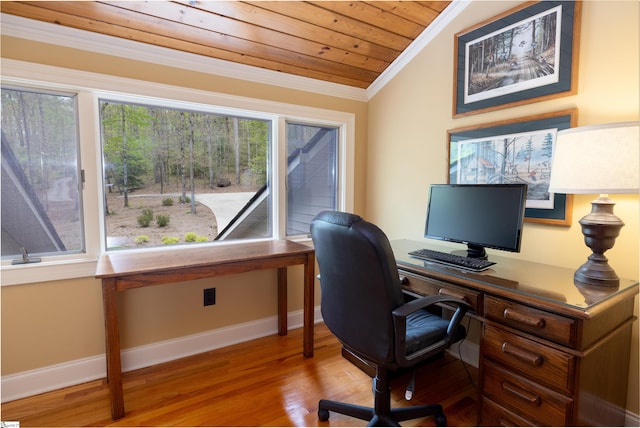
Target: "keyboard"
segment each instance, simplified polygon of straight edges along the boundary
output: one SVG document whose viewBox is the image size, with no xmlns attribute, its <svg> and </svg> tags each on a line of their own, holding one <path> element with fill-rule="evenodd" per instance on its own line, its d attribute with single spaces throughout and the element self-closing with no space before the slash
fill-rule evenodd
<svg viewBox="0 0 640 428">
<path fill-rule="evenodd" d="M 409 255 L 424 260 L 430 261 L 471 271 L 478 272 L 485 270 L 496 263 L 487 260 L 467 257 L 444 252 L 426 249 L 421 249 L 409 252 Z"/>
</svg>

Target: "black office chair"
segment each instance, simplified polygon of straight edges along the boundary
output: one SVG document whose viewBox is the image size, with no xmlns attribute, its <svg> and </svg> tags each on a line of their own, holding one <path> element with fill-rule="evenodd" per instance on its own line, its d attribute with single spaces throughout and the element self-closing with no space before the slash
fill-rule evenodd
<svg viewBox="0 0 640 428">
<path fill-rule="evenodd" d="M 466 336 L 465 328 L 460 323 L 469 306 L 463 301 L 445 296 L 430 296 L 406 302 L 402 291 L 396 263 L 390 244 L 385 234 L 376 226 L 353 214 L 334 211 L 324 211 L 311 222 L 311 232 L 319 268 L 321 291 L 321 309 L 324 321 L 346 350 L 377 369 L 373 380 L 374 408 L 322 399 L 319 403 L 318 417 L 322 421 L 328 420 L 330 411 L 336 412 L 369 421 L 369 426 L 399 426 L 398 422 L 433 415 L 438 426 L 446 426 L 446 418 L 440 404 L 391 409 L 390 374 L 400 368 L 414 367 L 438 354 Z M 440 309 L 435 304 L 445 302 L 457 307 L 450 321 L 430 312 L 426 308 Z"/>
</svg>

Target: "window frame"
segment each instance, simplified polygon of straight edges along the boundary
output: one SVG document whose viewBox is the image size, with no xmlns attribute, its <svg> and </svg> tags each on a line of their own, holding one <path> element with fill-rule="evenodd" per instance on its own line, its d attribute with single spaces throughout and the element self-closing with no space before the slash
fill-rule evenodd
<svg viewBox="0 0 640 428">
<path fill-rule="evenodd" d="M 42 86 L 23 86 L 13 85 L 3 82 L 2 85 L 3 90 L 11 90 L 51 96 L 61 96 L 73 98 L 74 123 L 75 135 L 76 139 L 75 144 L 76 155 L 75 160 L 77 176 L 78 181 L 82 180 L 82 153 L 80 143 L 79 116 L 79 109 L 78 92 L 73 92 L 63 91 L 56 89 L 46 88 Z M 78 213 L 83 219 L 80 225 L 80 232 L 82 235 L 81 249 L 66 250 L 56 253 L 51 252 L 45 255 L 43 252 L 34 252 L 38 258 L 47 257 L 60 257 L 67 258 L 74 255 L 83 254 L 86 250 L 86 246 L 84 228 L 84 219 L 83 209 L 84 203 L 83 198 L 84 194 L 80 192 L 79 199 L 80 205 Z M 13 257 L 5 256 L 7 260 L 12 262 L 20 258 L 20 254 L 16 253 Z M 78 186 L 84 186 L 84 183 L 79 183 Z M 26 248 L 28 251 L 33 249 Z"/>
<path fill-rule="evenodd" d="M 354 188 L 355 114 L 320 108 L 238 96 L 185 87 L 138 80 L 6 59 L 2 60 L 2 81 L 8 85 L 44 90 L 61 91 L 77 94 L 80 168 L 85 171 L 83 189 L 83 215 L 86 253 L 45 256 L 40 263 L 23 265 L 11 265 L 11 260 L 3 260 L 1 264 L 2 276 L 1 286 L 94 276 L 98 257 L 105 252 L 103 187 L 102 154 L 98 103 L 100 99 L 108 98 L 138 102 L 142 99 L 151 102 L 156 101 L 178 105 L 195 105 L 213 111 L 272 120 L 272 144 L 270 162 L 273 198 L 273 234 L 271 238 L 258 240 L 278 239 L 309 240 L 309 236 L 286 236 L 286 168 L 278 168 L 278 165 L 286 165 L 286 125 L 288 121 L 335 127 L 339 129 L 338 179 L 338 208 L 350 212 L 353 208 Z M 175 248 L 154 247 L 142 249 L 118 250 L 119 253 L 129 251 L 175 251 Z M 198 245 L 241 245 L 255 240 L 203 243 Z"/>
</svg>

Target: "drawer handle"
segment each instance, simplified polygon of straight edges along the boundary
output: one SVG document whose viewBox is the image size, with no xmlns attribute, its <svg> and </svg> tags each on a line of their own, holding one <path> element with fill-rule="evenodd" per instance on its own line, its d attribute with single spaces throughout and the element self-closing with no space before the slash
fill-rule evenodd
<svg viewBox="0 0 640 428">
<path fill-rule="evenodd" d="M 512 345 L 507 342 L 504 342 L 501 348 L 504 353 L 513 356 L 530 364 L 534 366 L 541 366 L 543 362 L 543 357 L 540 355 L 517 347 Z"/>
<path fill-rule="evenodd" d="M 503 382 L 502 385 L 503 390 L 509 393 L 518 398 L 523 400 L 532 405 L 538 406 L 541 400 L 539 396 L 522 390 L 516 386 L 507 382 Z"/>
<path fill-rule="evenodd" d="M 438 294 L 441 295 L 451 297 L 468 302 L 468 299 L 464 294 L 442 288 L 438 289 Z"/>
<path fill-rule="evenodd" d="M 401 285 L 405 285 L 409 283 L 409 279 L 406 276 L 402 275 L 400 276 L 399 277 L 400 283 Z"/>
<path fill-rule="evenodd" d="M 542 328 L 545 326 L 545 320 L 541 318 L 537 318 L 506 308 L 503 312 L 503 318 L 519 322 L 531 327 Z"/>
</svg>

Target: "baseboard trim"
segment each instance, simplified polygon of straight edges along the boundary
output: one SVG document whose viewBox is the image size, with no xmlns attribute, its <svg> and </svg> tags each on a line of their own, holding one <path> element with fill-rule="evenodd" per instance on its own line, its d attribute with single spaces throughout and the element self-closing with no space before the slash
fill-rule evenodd
<svg viewBox="0 0 640 428">
<path fill-rule="evenodd" d="M 277 333 L 277 316 L 248 322 L 142 346 L 128 349 L 122 351 L 122 367 L 125 372 L 205 352 Z M 1 402 L 3 403 L 106 377 L 106 356 L 103 354 L 1 377 Z M 288 328 L 297 328 L 303 326 L 303 310 L 288 313 Z M 314 312 L 315 323 L 323 321 L 318 305 Z"/>
</svg>

